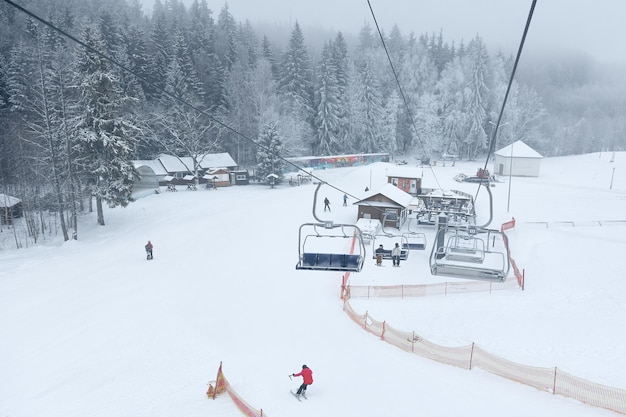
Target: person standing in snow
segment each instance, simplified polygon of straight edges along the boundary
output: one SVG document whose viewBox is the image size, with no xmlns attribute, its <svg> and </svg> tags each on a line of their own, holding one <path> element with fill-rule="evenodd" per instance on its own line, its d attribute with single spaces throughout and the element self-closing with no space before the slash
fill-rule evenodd
<svg viewBox="0 0 626 417">
<path fill-rule="evenodd" d="M 398 243 L 395 243 L 395 247 L 393 248 L 391 252 L 393 264 L 393 266 L 400 266 L 400 260 L 401 250 Z"/>
<path fill-rule="evenodd" d="M 303 380 L 302 384 L 299 388 L 295 396 L 298 397 L 302 394 L 306 394 L 307 387 L 313 383 L 312 370 L 305 365 L 302 365 L 302 371 L 298 373 L 294 373 L 291 375 L 295 377 L 302 376 Z"/>
<path fill-rule="evenodd" d="M 149 240 L 145 246 L 146 253 L 147 255 L 147 259 L 149 260 L 153 259 L 153 245 L 150 240 Z"/>
<path fill-rule="evenodd" d="M 331 211 L 330 207 L 330 203 L 327 197 L 325 197 L 324 202 L 324 210 L 325 212 L 328 208 L 328 211 Z"/>
<path fill-rule="evenodd" d="M 348 198 L 347 194 L 344 194 L 343 197 L 343 205 L 344 207 L 347 206 L 347 202 Z"/>
</svg>

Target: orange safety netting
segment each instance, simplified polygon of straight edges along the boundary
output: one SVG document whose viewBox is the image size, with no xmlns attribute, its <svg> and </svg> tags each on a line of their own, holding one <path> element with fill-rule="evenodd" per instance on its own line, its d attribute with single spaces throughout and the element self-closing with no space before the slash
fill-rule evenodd
<svg viewBox="0 0 626 417">
<path fill-rule="evenodd" d="M 262 409 L 258 410 L 248 404 L 230 385 L 224 375 L 222 369 L 222 363 L 220 363 L 216 380 L 210 382 L 215 383 L 215 388 L 212 383 L 209 383 L 207 394 L 208 398 L 215 399 L 217 395 L 227 392 L 234 403 L 243 414 L 249 417 L 261 417 L 266 416 Z"/>
<path fill-rule="evenodd" d="M 353 309 L 348 300 L 353 297 L 419 297 L 431 295 L 498 290 L 516 288 L 524 289 L 524 274 L 520 272 L 514 260 L 509 256 L 516 280 L 502 283 L 481 282 L 469 283 L 448 283 L 420 285 L 372 286 L 352 286 L 348 285 L 349 273 L 344 274 L 342 278 L 341 296 L 344 301 L 344 311 L 351 319 L 365 330 L 401 349 L 439 362 L 469 370 L 479 368 L 496 375 L 534 387 L 540 390 L 572 398 L 587 404 L 626 414 L 626 390 L 600 384 L 577 377 L 560 370 L 556 367 L 550 368 L 529 366 L 510 361 L 492 354 L 473 343 L 467 346 L 453 347 L 442 346 L 428 341 L 414 332 L 401 331 L 394 328 L 384 321 L 375 320 L 368 313 L 360 314 Z M 502 225 L 502 231 L 515 227 L 515 219 Z M 508 249 L 508 238 L 503 234 Z"/>
</svg>

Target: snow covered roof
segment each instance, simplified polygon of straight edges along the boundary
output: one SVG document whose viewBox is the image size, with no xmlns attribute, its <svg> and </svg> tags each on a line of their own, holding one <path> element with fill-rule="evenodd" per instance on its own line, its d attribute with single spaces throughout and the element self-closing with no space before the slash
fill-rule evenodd
<svg viewBox="0 0 626 417">
<path fill-rule="evenodd" d="M 527 145 L 523 141 L 519 140 L 495 152 L 495 154 L 503 157 L 528 158 L 543 158 L 543 156 Z"/>
<path fill-rule="evenodd" d="M 437 189 L 423 195 L 425 197 L 445 198 L 452 199 L 452 198 L 457 199 L 465 199 L 469 201 L 470 197 L 463 195 L 457 193 L 451 190 L 445 190 Z"/>
<path fill-rule="evenodd" d="M 387 177 L 410 178 L 422 178 L 422 168 L 417 167 L 401 166 L 394 166 L 396 167 L 391 167 L 387 169 Z"/>
<path fill-rule="evenodd" d="M 227 168 L 221 167 L 217 167 L 219 168 L 210 169 L 212 170 L 207 171 L 209 175 L 210 174 L 229 173 L 229 170 Z"/>
<path fill-rule="evenodd" d="M 146 166 L 150 168 L 154 171 L 155 175 L 161 176 L 167 174 L 167 172 L 162 164 L 159 160 L 134 160 L 132 162 L 136 170 L 142 166 Z"/>
<path fill-rule="evenodd" d="M 157 159 L 158 159 L 168 173 L 179 172 L 191 172 L 194 166 L 192 157 L 177 157 L 172 155 L 164 154 L 160 154 Z"/>
<path fill-rule="evenodd" d="M 406 207 L 412 202 L 413 196 L 407 193 L 393 184 L 387 183 L 380 191 L 380 193 L 394 201 Z"/>
<path fill-rule="evenodd" d="M 14 206 L 22 201 L 21 199 L 4 194 L 0 194 L 0 207 L 5 208 Z"/>
<path fill-rule="evenodd" d="M 193 172 L 194 168 L 193 158 L 188 156 L 184 157 L 178 157 L 166 154 L 160 154 L 157 159 L 163 166 L 166 171 L 170 173 L 179 172 Z M 220 153 L 200 155 L 197 159 L 200 167 L 202 170 L 217 169 L 223 167 L 235 167 L 238 165 L 229 154 L 225 152 L 226 153 Z"/>
<path fill-rule="evenodd" d="M 206 169 L 214 169 L 220 167 L 235 167 L 238 165 L 234 160 L 229 153 L 226 152 L 222 153 L 207 154 L 203 155 L 198 158 L 199 162 L 201 168 Z"/>
<path fill-rule="evenodd" d="M 380 194 L 395 202 L 404 207 L 408 207 L 414 197 L 397 187 L 392 184 L 388 183 L 378 191 L 373 192 L 369 192 L 363 199 L 354 203 L 357 204 L 375 195 Z M 370 205 L 376 205 L 370 202 L 369 201 Z"/>
</svg>

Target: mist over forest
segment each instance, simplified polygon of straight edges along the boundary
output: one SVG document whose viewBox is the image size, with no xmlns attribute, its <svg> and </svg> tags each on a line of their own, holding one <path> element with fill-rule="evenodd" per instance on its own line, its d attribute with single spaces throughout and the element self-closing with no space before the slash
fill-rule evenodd
<svg viewBox="0 0 626 417">
<path fill-rule="evenodd" d="M 392 156 L 435 160 L 448 153 L 471 161 L 487 154 L 515 57 L 492 49 L 479 34 L 468 40 L 447 39 L 444 27 L 439 33 L 405 33 L 398 25 L 383 34 L 385 49 L 374 24 L 365 23 L 358 34 L 301 27 L 297 20 L 289 27 L 242 22 L 230 13 L 227 2 L 220 10 L 210 10 L 205 1 L 194 1 L 188 8 L 179 0 L 156 1 L 148 15 L 137 0 L 23 0 L 18 4 L 85 43 L 80 45 L 8 3 L 0 2 L 0 192 L 30 199 L 31 207 L 54 207 L 59 213 L 70 212 L 71 221 L 95 199 L 100 210 L 103 201 L 111 207 L 128 205 L 135 171 L 131 160 L 152 159 L 162 153 L 196 158 L 207 153 L 229 152 L 241 167 L 256 169 L 267 165 L 267 158 L 296 156 L 386 152 Z M 626 84 L 621 77 L 625 68 L 605 66 L 582 54 L 525 50 L 498 130 L 497 149 L 521 139 L 546 157 L 626 149 Z"/>
</svg>

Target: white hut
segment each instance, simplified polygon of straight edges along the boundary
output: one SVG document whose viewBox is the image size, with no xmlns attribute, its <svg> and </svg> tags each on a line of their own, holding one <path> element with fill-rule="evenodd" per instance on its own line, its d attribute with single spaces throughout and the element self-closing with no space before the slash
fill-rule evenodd
<svg viewBox="0 0 626 417">
<path fill-rule="evenodd" d="M 494 168 L 493 173 L 503 176 L 516 176 L 537 177 L 539 176 L 541 160 L 543 156 L 520 140 L 515 142 L 495 152 Z"/>
<path fill-rule="evenodd" d="M 132 196 L 134 200 L 158 192 L 159 184 L 158 178 L 167 174 L 162 165 L 156 160 L 137 160 L 132 161 L 138 175 L 138 178 L 134 179 L 132 190 Z"/>
</svg>

